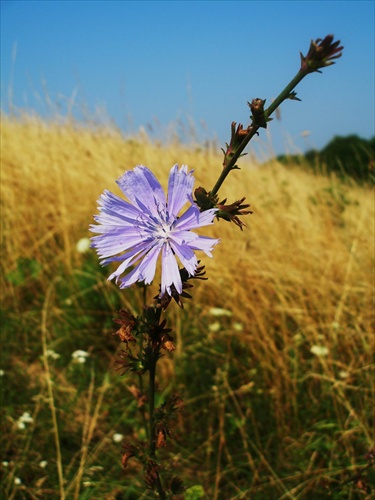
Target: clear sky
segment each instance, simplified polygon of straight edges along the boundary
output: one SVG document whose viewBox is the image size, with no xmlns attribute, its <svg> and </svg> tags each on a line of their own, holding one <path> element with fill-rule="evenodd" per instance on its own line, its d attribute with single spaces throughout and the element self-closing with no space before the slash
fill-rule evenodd
<svg viewBox="0 0 375 500">
<path fill-rule="evenodd" d="M 249 123 L 249 111 L 246 103 L 256 97 L 267 98 L 269 104 L 299 69 L 299 51 L 307 53 L 310 41 L 332 33 L 345 46 L 342 58 L 333 66 L 306 78 L 296 90 L 303 102 L 287 101 L 281 107 L 281 121 L 274 120 L 269 126 L 268 134 L 277 153 L 303 151 L 311 147 L 321 148 L 335 135 L 357 134 L 366 138 L 374 136 L 374 1 L 369 1 L 143 1 L 32 1 L 1 1 L 1 108 L 9 113 L 9 102 L 18 108 L 27 108 L 47 117 L 53 108 L 65 115 L 70 106 L 75 116 L 95 115 L 95 109 L 105 109 L 107 115 L 126 133 L 136 132 L 143 126 L 155 136 L 165 137 L 173 127 L 180 135 L 192 119 L 199 140 L 216 137 L 220 146 L 229 140 L 231 121 Z M 262 140 L 267 141 L 267 134 L 263 131 Z M 308 138 L 300 135 L 309 130 Z"/>
</svg>

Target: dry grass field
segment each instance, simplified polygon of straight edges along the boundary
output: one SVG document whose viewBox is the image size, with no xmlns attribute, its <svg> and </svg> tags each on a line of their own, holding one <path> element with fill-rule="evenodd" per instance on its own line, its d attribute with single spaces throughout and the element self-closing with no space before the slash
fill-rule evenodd
<svg viewBox="0 0 375 500">
<path fill-rule="evenodd" d="M 374 445 L 374 310 L 374 201 L 372 189 L 311 173 L 307 169 L 282 166 L 276 162 L 258 166 L 245 156 L 239 163 L 241 170 L 232 172 L 218 194 L 230 202 L 245 196 L 254 213 L 246 217 L 244 231 L 220 219 L 207 232 L 222 241 L 214 248 L 213 260 L 201 255 L 209 280 L 195 283 L 193 297 L 182 310 L 171 305 L 168 320 L 176 340 L 176 352 L 161 359 L 158 374 L 160 403 L 166 395 L 177 392 L 184 398 L 185 408 L 174 430 L 174 439 L 162 453 L 169 473 L 180 475 L 189 490 L 179 498 L 236 499 L 369 499 L 374 492 L 374 473 L 366 456 Z M 125 306 L 136 312 L 142 302 L 139 288 L 121 291 L 106 280 L 111 269 L 101 268 L 93 251 L 80 252 L 76 243 L 87 236 L 99 195 L 105 188 L 119 194 L 114 179 L 137 164 L 147 165 L 165 185 L 172 164 L 186 164 L 195 170 L 196 184 L 212 189 L 221 169 L 222 155 L 208 146 L 158 144 L 143 136 L 124 139 L 118 131 L 109 127 L 79 126 L 68 121 L 47 123 L 36 117 L 2 118 L 1 142 L 2 298 L 2 402 L 1 491 L 4 499 L 123 499 L 154 498 L 144 490 L 142 473 L 136 463 L 122 470 L 120 434 L 127 440 L 141 439 L 145 432 L 129 388 L 138 380 L 132 375 L 119 376 L 114 367 L 119 347 L 114 335 L 116 311 Z M 78 363 L 71 354 L 80 349 L 88 355 Z M 157 281 L 148 296 L 157 292 Z"/>
</svg>

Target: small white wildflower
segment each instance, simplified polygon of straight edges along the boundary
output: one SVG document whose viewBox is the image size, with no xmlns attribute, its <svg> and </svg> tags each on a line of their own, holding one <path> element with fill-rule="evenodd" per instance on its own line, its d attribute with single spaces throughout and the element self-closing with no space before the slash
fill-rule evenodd
<svg viewBox="0 0 375 500">
<path fill-rule="evenodd" d="M 221 325 L 220 322 L 216 322 L 210 325 L 209 326 L 209 330 L 212 332 L 217 332 L 221 329 Z"/>
<path fill-rule="evenodd" d="M 7 461 L 2 461 L 2 465 L 5 469 L 6 468 L 9 466 L 9 462 Z"/>
<path fill-rule="evenodd" d="M 310 352 L 315 355 L 317 356 L 324 357 L 328 355 L 329 353 L 329 349 L 325 346 L 323 346 L 315 345 L 311 347 Z"/>
<path fill-rule="evenodd" d="M 123 438 L 123 435 L 119 433 L 115 433 L 112 438 L 115 443 L 119 443 L 122 442 Z"/>
<path fill-rule="evenodd" d="M 209 313 L 213 316 L 218 317 L 224 316 L 231 317 L 233 313 L 231 311 L 221 308 L 217 308 L 213 307 L 209 309 Z"/>
<path fill-rule="evenodd" d="M 22 416 L 19 419 L 19 420 L 24 422 L 25 423 L 31 423 L 33 422 L 33 418 L 31 416 L 28 412 L 24 412 Z"/>
<path fill-rule="evenodd" d="M 94 483 L 90 481 L 83 481 L 83 483 L 82 483 L 84 487 L 89 487 L 94 485 Z"/>
<path fill-rule="evenodd" d="M 30 424 L 35 421 L 34 420 L 32 416 L 31 416 L 29 412 L 25 411 L 20 417 L 17 421 L 17 427 L 22 430 L 25 429 L 26 429 L 26 424 Z"/>
<path fill-rule="evenodd" d="M 0 377 L 4 376 L 5 373 L 4 370 L 0 369 Z"/>
<path fill-rule="evenodd" d="M 102 471 L 104 468 L 103 466 L 99 466 L 96 465 L 92 466 L 88 469 L 92 472 Z"/>
<path fill-rule="evenodd" d="M 243 331 L 243 324 L 239 322 L 235 322 L 233 325 L 234 330 L 237 331 Z"/>
<path fill-rule="evenodd" d="M 39 467 L 44 468 L 42 469 L 46 468 L 46 467 L 48 463 L 46 460 L 43 460 L 39 462 Z"/>
<path fill-rule="evenodd" d="M 17 427 L 22 430 L 26 428 L 26 424 L 32 423 L 33 422 L 33 418 L 31 416 L 28 412 L 24 412 L 19 418 L 17 421 Z"/>
<path fill-rule="evenodd" d="M 344 370 L 341 370 L 339 373 L 339 377 L 343 379 L 344 379 L 348 378 L 350 374 L 348 374 L 350 373 Z"/>
<path fill-rule="evenodd" d="M 51 349 L 47 349 L 46 352 L 47 357 L 49 357 L 55 360 L 60 358 L 60 354 L 56 353 L 55 351 Z"/>
<path fill-rule="evenodd" d="M 83 254 L 88 252 L 90 248 L 90 239 L 86 237 L 84 237 L 79 240 L 76 245 L 76 249 L 78 253 L 82 253 Z"/>
<path fill-rule="evenodd" d="M 16 477 L 14 479 L 14 484 L 16 485 L 20 485 L 22 484 L 22 480 L 20 478 Z"/>
<path fill-rule="evenodd" d="M 73 352 L 72 355 L 73 358 L 84 357 L 88 357 L 89 355 L 90 354 L 86 351 L 82 350 L 77 350 Z"/>
<path fill-rule="evenodd" d="M 85 363 L 87 358 L 89 355 L 89 353 L 85 351 L 81 350 L 77 350 L 72 353 L 72 357 L 74 361 L 81 363 Z"/>
</svg>

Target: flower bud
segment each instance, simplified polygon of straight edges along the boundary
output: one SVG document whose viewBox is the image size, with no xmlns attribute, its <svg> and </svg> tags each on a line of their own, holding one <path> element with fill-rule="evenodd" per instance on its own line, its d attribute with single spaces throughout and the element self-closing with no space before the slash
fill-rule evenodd
<svg viewBox="0 0 375 500">
<path fill-rule="evenodd" d="M 264 128 L 267 128 L 267 121 L 264 111 L 264 107 L 266 100 L 263 100 L 259 98 L 257 98 L 252 100 L 252 102 L 248 104 L 251 110 L 252 114 L 251 118 L 256 126 Z"/>
<path fill-rule="evenodd" d="M 217 201 L 217 197 L 211 197 L 211 194 L 208 192 L 202 187 L 199 187 L 195 189 L 194 193 L 196 200 L 196 202 L 200 209 L 203 211 L 211 209 L 215 207 Z"/>
<path fill-rule="evenodd" d="M 300 52 L 301 60 L 301 66 L 300 71 L 304 72 L 307 74 L 317 71 L 321 68 L 334 64 L 332 60 L 341 57 L 343 48 L 340 44 L 340 40 L 333 42 L 334 36 L 332 35 L 328 35 L 323 39 L 318 39 L 314 42 L 312 39 L 310 46 L 309 51 L 305 57 Z"/>
</svg>

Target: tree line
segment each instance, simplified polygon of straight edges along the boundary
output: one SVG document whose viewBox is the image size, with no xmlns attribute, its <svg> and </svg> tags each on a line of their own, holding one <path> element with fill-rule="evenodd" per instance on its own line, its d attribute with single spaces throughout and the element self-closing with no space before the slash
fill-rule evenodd
<svg viewBox="0 0 375 500">
<path fill-rule="evenodd" d="M 309 150 L 303 155 L 281 155 L 277 156 L 277 160 L 282 163 L 287 165 L 304 163 L 318 172 L 329 173 L 334 172 L 342 178 L 350 177 L 360 181 L 370 182 L 375 180 L 375 137 L 368 140 L 355 135 L 347 136 L 335 136 L 324 148 L 319 151 L 314 149 Z"/>
</svg>

